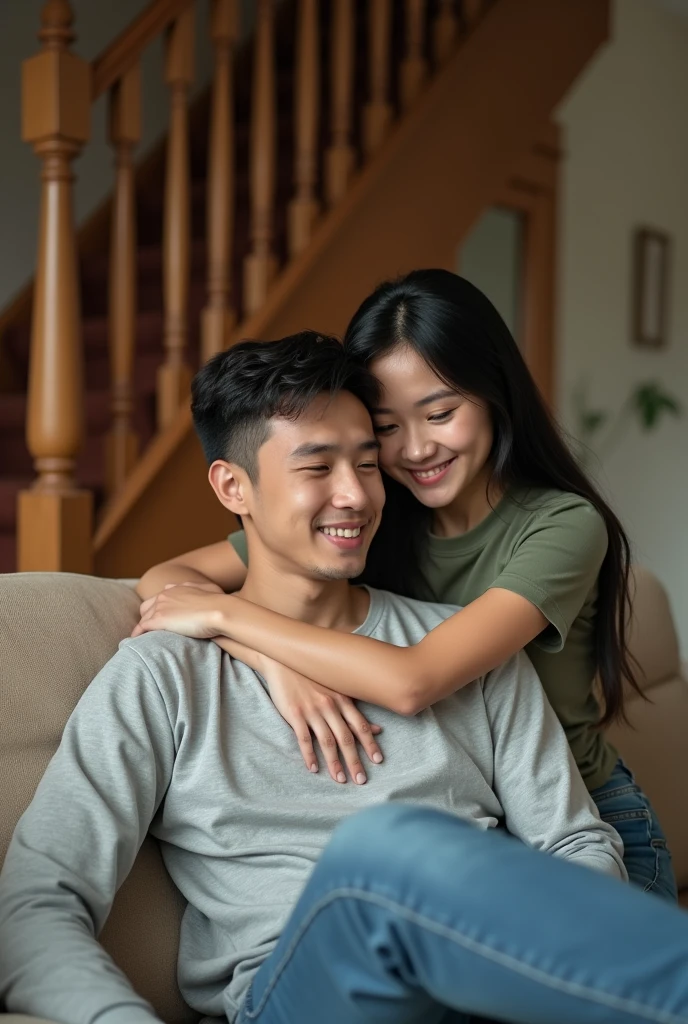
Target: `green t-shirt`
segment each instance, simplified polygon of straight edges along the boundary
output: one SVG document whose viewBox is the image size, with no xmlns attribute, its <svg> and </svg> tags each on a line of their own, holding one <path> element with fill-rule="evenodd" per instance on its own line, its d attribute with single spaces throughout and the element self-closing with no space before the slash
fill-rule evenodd
<svg viewBox="0 0 688 1024">
<path fill-rule="evenodd" d="M 464 606 L 496 586 L 524 596 L 541 611 L 551 624 L 526 649 L 543 684 L 547 696 L 563 726 L 578 767 L 590 791 L 607 781 L 618 755 L 596 726 L 601 713 L 593 691 L 595 673 L 594 640 L 598 574 L 607 550 L 607 532 L 603 519 L 587 500 L 558 490 L 534 490 L 524 491 L 512 490 L 478 526 L 462 535 L 450 538 L 430 537 L 425 576 L 437 601 Z M 242 560 L 247 561 L 246 539 L 242 532 L 229 535 L 232 543 Z"/>
</svg>

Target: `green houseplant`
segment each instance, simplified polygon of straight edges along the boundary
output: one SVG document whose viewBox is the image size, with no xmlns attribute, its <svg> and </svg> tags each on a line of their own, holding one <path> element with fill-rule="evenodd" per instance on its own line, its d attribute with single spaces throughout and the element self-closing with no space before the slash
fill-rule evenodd
<svg viewBox="0 0 688 1024">
<path fill-rule="evenodd" d="M 600 458 L 613 449 L 630 422 L 635 421 L 643 432 L 650 432 L 656 429 L 667 416 L 680 417 L 683 411 L 680 401 L 664 389 L 663 385 L 656 381 L 646 381 L 636 384 L 616 413 L 592 406 L 589 400 L 589 381 L 583 380 L 574 391 L 573 398 L 576 437 L 581 444 L 580 458 L 585 464 L 590 461 L 592 445 Z"/>
</svg>

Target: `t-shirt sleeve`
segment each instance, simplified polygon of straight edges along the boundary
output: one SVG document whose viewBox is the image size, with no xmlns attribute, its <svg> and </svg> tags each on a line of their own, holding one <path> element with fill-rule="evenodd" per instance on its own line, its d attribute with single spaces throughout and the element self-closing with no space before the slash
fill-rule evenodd
<svg viewBox="0 0 688 1024">
<path fill-rule="evenodd" d="M 500 576 L 491 584 L 491 588 L 502 588 L 521 595 L 537 607 L 551 624 L 535 641 L 539 647 L 551 652 L 560 651 L 565 644 L 570 627 L 580 612 L 598 577 L 608 546 L 607 530 L 603 518 L 589 502 L 581 500 L 545 509 L 528 524 Z"/>
<path fill-rule="evenodd" d="M 248 565 L 248 553 L 246 537 L 244 530 L 238 530 L 228 535 L 228 540 L 240 558 L 244 565 Z"/>
</svg>

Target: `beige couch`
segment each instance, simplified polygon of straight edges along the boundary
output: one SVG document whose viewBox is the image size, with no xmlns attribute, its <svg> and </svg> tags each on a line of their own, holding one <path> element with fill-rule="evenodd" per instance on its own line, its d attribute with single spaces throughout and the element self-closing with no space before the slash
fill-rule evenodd
<svg viewBox="0 0 688 1024">
<path fill-rule="evenodd" d="M 40 777 L 56 747 L 67 718 L 85 687 L 130 631 L 137 618 L 138 600 L 131 586 L 124 582 L 66 574 L 30 574 L 0 575 L 0 859 L 4 856 L 14 825 L 31 798 Z M 647 688 L 652 705 L 634 697 L 630 703 L 631 718 L 638 731 L 615 730 L 614 739 L 656 804 L 673 850 L 679 884 L 688 889 L 688 823 L 683 815 L 684 781 L 688 776 L 688 683 L 680 677 L 677 642 L 666 594 L 655 578 L 644 572 L 638 572 L 637 623 L 632 646 L 647 675 Z M 101 938 L 104 946 L 167 1024 L 197 1020 L 197 1015 L 183 1003 L 176 984 L 175 971 L 178 931 L 183 903 L 166 874 L 155 842 L 146 840 L 132 872 L 121 889 Z M 29 1019 L 4 1015 L 2 1024 Z"/>
</svg>

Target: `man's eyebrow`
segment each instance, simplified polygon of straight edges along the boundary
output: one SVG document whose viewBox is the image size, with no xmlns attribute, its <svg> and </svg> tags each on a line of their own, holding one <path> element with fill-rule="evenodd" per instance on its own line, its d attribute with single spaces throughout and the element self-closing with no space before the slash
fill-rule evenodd
<svg viewBox="0 0 688 1024">
<path fill-rule="evenodd" d="M 452 389 L 444 388 L 436 391 L 421 399 L 414 403 L 414 407 L 422 407 L 444 398 L 454 397 L 458 397 L 458 393 Z M 384 407 L 376 407 L 371 411 L 375 414 L 383 414 L 394 415 L 394 410 Z"/>
<path fill-rule="evenodd" d="M 334 444 L 320 444 L 309 442 L 305 442 L 299 446 L 290 453 L 289 458 L 295 460 L 321 455 L 341 452 L 341 446 Z M 372 439 L 362 442 L 358 447 L 359 451 L 379 450 L 381 446 L 377 439 Z"/>
</svg>

